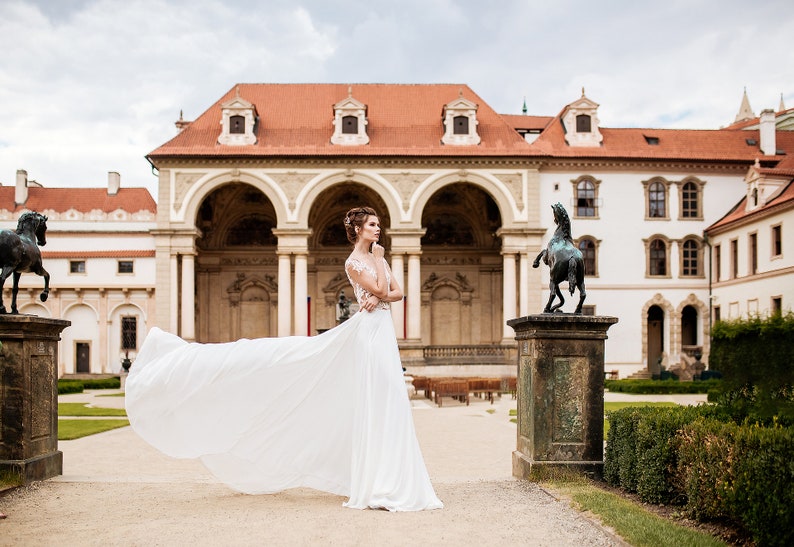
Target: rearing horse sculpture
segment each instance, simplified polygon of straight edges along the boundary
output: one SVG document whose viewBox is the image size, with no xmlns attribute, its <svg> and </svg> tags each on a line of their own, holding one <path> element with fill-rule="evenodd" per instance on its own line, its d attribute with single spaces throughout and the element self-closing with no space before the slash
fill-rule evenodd
<svg viewBox="0 0 794 547">
<path fill-rule="evenodd" d="M 572 297 L 577 287 L 581 295 L 578 304 L 574 313 L 580 314 L 586 295 L 584 280 L 585 269 L 582 253 L 572 242 L 569 217 L 563 206 L 558 202 L 552 206 L 555 221 L 557 227 L 546 248 L 540 252 L 534 261 L 533 267 L 537 268 L 541 260 L 550 267 L 550 296 L 543 313 L 551 313 L 561 308 L 565 301 L 559 288 L 559 284 L 567 279 Z M 559 298 L 559 303 L 552 306 L 555 296 Z"/>
<path fill-rule="evenodd" d="M 46 244 L 47 217 L 35 212 L 26 212 L 20 216 L 16 231 L 8 230 L 0 231 L 0 295 L 0 314 L 7 313 L 2 297 L 2 289 L 7 278 L 13 273 L 13 281 L 11 313 L 18 314 L 17 303 L 18 285 L 21 274 L 31 272 L 44 277 L 44 289 L 40 296 L 42 303 L 48 299 L 50 274 L 42 266 L 41 252 L 38 247 Z"/>
</svg>

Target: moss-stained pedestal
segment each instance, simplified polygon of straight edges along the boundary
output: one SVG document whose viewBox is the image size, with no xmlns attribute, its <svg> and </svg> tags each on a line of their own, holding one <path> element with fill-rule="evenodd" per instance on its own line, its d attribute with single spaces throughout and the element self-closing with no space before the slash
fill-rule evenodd
<svg viewBox="0 0 794 547">
<path fill-rule="evenodd" d="M 583 472 L 601 474 L 603 467 L 604 369 L 604 344 L 607 329 L 619 320 L 614 317 L 588 316 L 557 313 L 526 316 L 508 321 L 508 325 L 514 329 L 518 343 L 518 398 L 517 420 L 518 428 L 517 449 L 513 454 L 513 475 L 520 478 L 540 478 L 565 468 L 572 468 Z"/>
<path fill-rule="evenodd" d="M 57 448 L 58 417 L 57 406 L 57 353 L 60 334 L 71 322 L 25 315 L 0 315 L 0 422 L 0 474 L 15 476 L 24 484 L 62 474 L 62 454 Z"/>
</svg>

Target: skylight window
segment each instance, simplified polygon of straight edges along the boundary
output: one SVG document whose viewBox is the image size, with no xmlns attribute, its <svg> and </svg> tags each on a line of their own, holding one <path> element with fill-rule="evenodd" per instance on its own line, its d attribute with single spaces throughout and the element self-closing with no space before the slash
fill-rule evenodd
<svg viewBox="0 0 794 547">
<path fill-rule="evenodd" d="M 645 141 L 646 139 L 647 144 L 652 145 L 659 145 L 659 137 L 654 136 L 644 135 Z"/>
</svg>

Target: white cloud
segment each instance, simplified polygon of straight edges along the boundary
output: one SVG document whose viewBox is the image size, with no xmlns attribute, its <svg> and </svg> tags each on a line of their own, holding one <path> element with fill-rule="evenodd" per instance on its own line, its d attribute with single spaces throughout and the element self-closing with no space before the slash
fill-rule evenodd
<svg viewBox="0 0 794 547">
<path fill-rule="evenodd" d="M 0 181 L 12 185 L 17 167 L 47 186 L 104 186 L 107 170 L 120 170 L 124 186 L 146 186 L 155 194 L 156 180 L 143 156 L 176 134 L 173 124 L 182 109 L 187 120 L 197 117 L 237 82 L 466 83 L 499 112 L 518 114 L 525 96 L 531 114 L 554 115 L 584 89 L 599 105 L 603 125 L 714 128 L 732 122 L 746 85 L 755 111 L 777 106 L 782 91 L 789 106 L 794 105 L 794 53 L 787 33 L 794 22 L 794 10 L 787 1 L 679 0 L 657 3 L 620 0 L 614 2 L 509 0 L 488 3 L 475 0 L 59 0 L 13 0 L 0 4 Z"/>
</svg>

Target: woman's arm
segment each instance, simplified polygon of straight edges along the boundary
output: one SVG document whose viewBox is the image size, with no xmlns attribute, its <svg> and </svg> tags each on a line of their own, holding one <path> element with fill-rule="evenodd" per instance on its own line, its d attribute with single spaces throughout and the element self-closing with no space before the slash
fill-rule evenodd
<svg viewBox="0 0 794 547">
<path fill-rule="evenodd" d="M 386 297 L 381 299 L 387 302 L 395 302 L 399 301 L 403 299 L 403 293 L 399 285 L 392 274 L 390 269 L 384 258 L 383 262 L 388 273 L 390 279 L 390 283 Z"/>
</svg>

